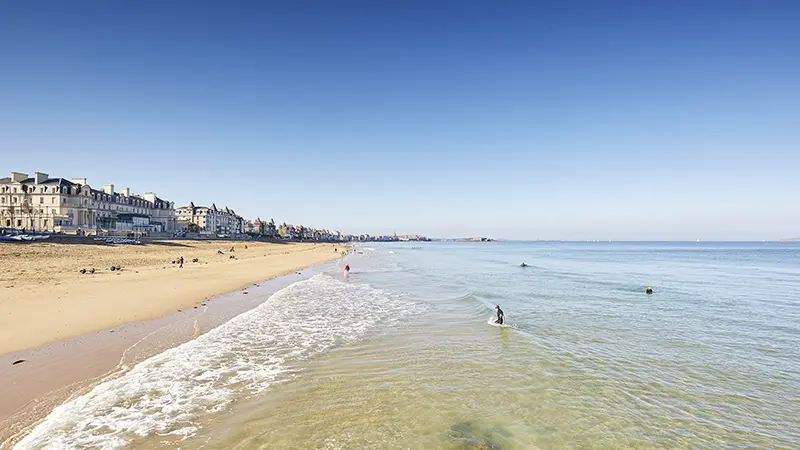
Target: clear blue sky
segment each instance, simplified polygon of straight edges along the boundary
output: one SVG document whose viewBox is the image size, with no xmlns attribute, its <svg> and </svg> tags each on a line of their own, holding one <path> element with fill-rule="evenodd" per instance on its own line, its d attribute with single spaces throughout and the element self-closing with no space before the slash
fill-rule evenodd
<svg viewBox="0 0 800 450">
<path fill-rule="evenodd" d="M 551 2 L 347 2 L 58 1 L 4 2 L 0 7 L 0 172 L 41 170 L 57 177 L 87 177 L 94 187 L 110 182 L 137 192 L 153 191 L 178 203 L 229 205 L 242 215 L 354 232 L 565 239 L 769 239 L 800 235 L 800 3 L 789 1 Z"/>
</svg>

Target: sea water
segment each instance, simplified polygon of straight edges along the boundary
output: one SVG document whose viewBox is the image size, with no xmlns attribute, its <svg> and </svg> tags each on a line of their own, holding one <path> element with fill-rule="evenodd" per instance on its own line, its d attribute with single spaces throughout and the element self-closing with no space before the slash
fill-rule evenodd
<svg viewBox="0 0 800 450">
<path fill-rule="evenodd" d="M 800 448 L 800 244 L 781 243 L 394 243 L 359 246 L 356 252 L 309 279 L 287 286 L 258 306 L 194 340 L 145 361 L 120 378 L 96 386 L 91 392 L 59 407 L 18 444 L 16 448 L 178 448 L 187 449 L 316 448 L 507 449 L 558 448 Z M 506 327 L 490 326 L 495 304 L 506 313 Z M 345 263 L 353 269 L 347 278 L 341 272 Z"/>
</svg>

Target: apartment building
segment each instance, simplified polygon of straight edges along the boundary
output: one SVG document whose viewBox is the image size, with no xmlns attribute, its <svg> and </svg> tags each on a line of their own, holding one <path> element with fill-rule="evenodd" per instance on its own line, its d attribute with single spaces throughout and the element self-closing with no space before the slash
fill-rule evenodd
<svg viewBox="0 0 800 450">
<path fill-rule="evenodd" d="M 200 233 L 211 234 L 240 234 L 244 232 L 245 227 L 245 223 L 244 219 L 236 214 L 234 210 L 226 207 L 221 209 L 216 207 L 213 203 L 210 207 L 202 206 L 197 206 L 192 202 L 187 206 L 177 208 L 177 216 L 178 226 L 183 229 L 188 229 L 195 227 Z"/>
<path fill-rule="evenodd" d="M 10 177 L 0 179 L 0 228 L 24 230 L 62 232 L 87 231 L 124 230 L 149 232 L 172 231 L 176 229 L 174 203 L 160 198 L 151 192 L 140 195 L 131 194 L 129 187 L 115 193 L 113 184 L 104 185 L 102 190 L 93 189 L 85 178 L 51 178 L 47 173 L 35 172 L 33 178 L 24 173 L 12 172 Z"/>
</svg>

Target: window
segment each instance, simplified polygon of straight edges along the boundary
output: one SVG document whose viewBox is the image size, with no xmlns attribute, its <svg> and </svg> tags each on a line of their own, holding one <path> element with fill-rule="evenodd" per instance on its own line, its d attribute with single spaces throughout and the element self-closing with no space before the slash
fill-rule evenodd
<svg viewBox="0 0 800 450">
<path fill-rule="evenodd" d="M 43 227 L 46 228 L 48 227 L 48 219 L 44 219 L 43 222 Z"/>
<path fill-rule="evenodd" d="M 19 219 L 17 219 L 16 224 L 17 227 L 21 227 L 22 221 Z"/>
<path fill-rule="evenodd" d="M 5 197 L 0 197 L 0 203 L 5 203 Z"/>
<path fill-rule="evenodd" d="M 51 202 L 52 204 L 56 204 L 57 197 L 53 197 L 52 199 L 51 197 Z"/>
<path fill-rule="evenodd" d="M 44 197 L 40 197 L 40 204 L 43 204 L 44 202 Z"/>
<path fill-rule="evenodd" d="M 13 193 L 17 193 L 17 188 L 15 187 L 12 189 Z"/>
<path fill-rule="evenodd" d="M 6 227 L 10 227 L 11 225 L 11 221 L 10 219 L 6 219 Z"/>
<path fill-rule="evenodd" d="M 12 197 L 12 203 L 17 203 L 17 197 Z"/>
</svg>

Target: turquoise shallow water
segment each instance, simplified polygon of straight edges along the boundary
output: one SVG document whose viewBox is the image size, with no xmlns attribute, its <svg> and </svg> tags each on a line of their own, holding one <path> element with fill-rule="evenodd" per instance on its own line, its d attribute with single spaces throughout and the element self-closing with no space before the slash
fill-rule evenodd
<svg viewBox="0 0 800 450">
<path fill-rule="evenodd" d="M 778 243 L 411 243 L 360 246 L 356 254 L 310 279 L 279 292 L 260 307 L 142 367 L 128 383 L 121 379 L 74 410 L 57 412 L 39 428 L 41 438 L 31 439 L 20 448 L 118 447 L 149 448 L 559 448 L 799 448 L 800 439 L 800 244 Z M 500 328 L 487 325 L 496 303 L 506 311 L 508 327 Z M 345 262 L 354 269 L 346 281 L 340 271 Z M 169 413 L 167 405 L 178 398 L 182 404 Z M 653 285 L 654 295 L 645 295 L 645 287 Z M 170 399 L 169 389 L 182 395 Z"/>
</svg>

